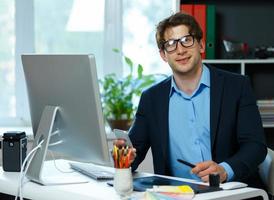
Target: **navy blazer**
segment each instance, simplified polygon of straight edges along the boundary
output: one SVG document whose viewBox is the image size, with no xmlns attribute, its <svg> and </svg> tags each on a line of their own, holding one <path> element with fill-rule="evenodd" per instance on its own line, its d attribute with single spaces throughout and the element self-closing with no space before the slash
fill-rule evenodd
<svg viewBox="0 0 274 200">
<path fill-rule="evenodd" d="M 210 71 L 210 126 L 211 152 L 213 161 L 218 163 L 223 162 L 227 162 L 233 169 L 235 176 L 234 180 L 245 182 L 252 186 L 260 187 L 261 183 L 258 177 L 258 166 L 264 159 L 267 153 L 267 149 L 264 136 L 264 132 L 260 116 L 248 77 L 228 72 L 208 66 Z M 169 97 L 171 85 L 171 76 L 163 81 L 153 86 L 142 93 L 134 122 L 130 130 L 129 135 L 132 142 L 137 151 L 137 156 L 132 165 L 132 169 L 135 170 L 145 157 L 148 150 L 151 147 L 153 157 L 154 169 L 155 174 L 170 175 L 169 146 L 169 126 L 168 122 L 169 102 Z"/>
</svg>

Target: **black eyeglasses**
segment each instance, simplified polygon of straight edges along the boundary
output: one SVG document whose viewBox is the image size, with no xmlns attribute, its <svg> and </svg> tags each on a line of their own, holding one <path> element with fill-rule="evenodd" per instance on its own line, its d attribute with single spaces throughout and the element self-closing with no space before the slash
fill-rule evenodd
<svg viewBox="0 0 274 200">
<path fill-rule="evenodd" d="M 187 35 L 185 36 L 184 36 L 178 39 L 172 39 L 168 40 L 163 43 L 163 47 L 166 52 L 170 53 L 176 50 L 177 48 L 178 42 L 180 42 L 182 46 L 187 48 L 193 46 L 194 42 L 194 36 L 192 35 Z"/>
</svg>

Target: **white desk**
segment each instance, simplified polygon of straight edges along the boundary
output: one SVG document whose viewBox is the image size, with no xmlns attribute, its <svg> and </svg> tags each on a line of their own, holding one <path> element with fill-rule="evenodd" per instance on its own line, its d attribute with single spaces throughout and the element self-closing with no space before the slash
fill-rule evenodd
<svg viewBox="0 0 274 200">
<path fill-rule="evenodd" d="M 31 182 L 25 183 L 23 190 L 23 195 L 25 198 L 37 200 L 52 200 L 57 199 L 76 200 L 82 200 L 93 199 L 100 200 L 113 199 L 111 200 L 121 199 L 116 194 L 113 187 L 108 186 L 105 181 L 96 181 L 92 179 L 86 178 L 90 181 L 87 183 L 63 185 L 48 186 L 44 186 Z M 265 191 L 263 190 L 248 187 L 247 188 L 232 190 L 213 192 L 209 193 L 199 194 L 194 197 L 194 200 L 222 199 L 242 199 L 254 197 L 258 196 L 262 196 L 264 200 L 268 200 L 268 197 Z M 0 166 L 0 193 L 15 195 L 17 190 L 17 185 L 18 181 L 19 173 L 13 172 L 4 172 Z M 48 165 L 44 168 L 50 169 L 52 167 Z M 180 180 L 186 181 L 186 179 L 182 179 Z M 135 191 L 132 195 L 136 195 Z M 80 177 L 84 175 L 79 174 Z"/>
</svg>

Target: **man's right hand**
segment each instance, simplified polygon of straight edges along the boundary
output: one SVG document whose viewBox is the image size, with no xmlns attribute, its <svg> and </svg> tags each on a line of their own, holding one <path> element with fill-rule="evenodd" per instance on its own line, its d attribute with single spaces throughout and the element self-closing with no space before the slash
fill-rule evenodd
<svg viewBox="0 0 274 200">
<path fill-rule="evenodd" d="M 213 161 L 203 161 L 205 162 L 196 163 L 194 168 L 192 168 L 191 172 L 195 174 L 199 177 L 200 177 L 202 181 L 207 182 L 209 182 L 209 174 L 216 174 L 216 173 L 220 175 L 220 181 L 221 183 L 227 180 L 227 174 L 223 166 L 220 165 Z"/>
</svg>

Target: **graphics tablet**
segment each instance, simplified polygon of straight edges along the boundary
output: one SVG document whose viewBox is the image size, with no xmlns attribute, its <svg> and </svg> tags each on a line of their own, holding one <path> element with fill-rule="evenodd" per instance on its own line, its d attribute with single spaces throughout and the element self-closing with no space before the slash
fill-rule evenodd
<svg viewBox="0 0 274 200">
<path fill-rule="evenodd" d="M 219 187 L 210 187 L 210 186 L 193 183 L 186 182 L 172 179 L 162 177 L 154 176 L 148 176 L 150 177 L 146 177 L 134 178 L 133 181 L 134 190 L 137 191 L 144 191 L 149 188 L 152 188 L 154 184 L 155 185 L 170 185 L 175 186 L 184 185 L 188 185 L 194 190 L 195 194 L 202 193 L 217 191 L 223 190 Z"/>
</svg>

